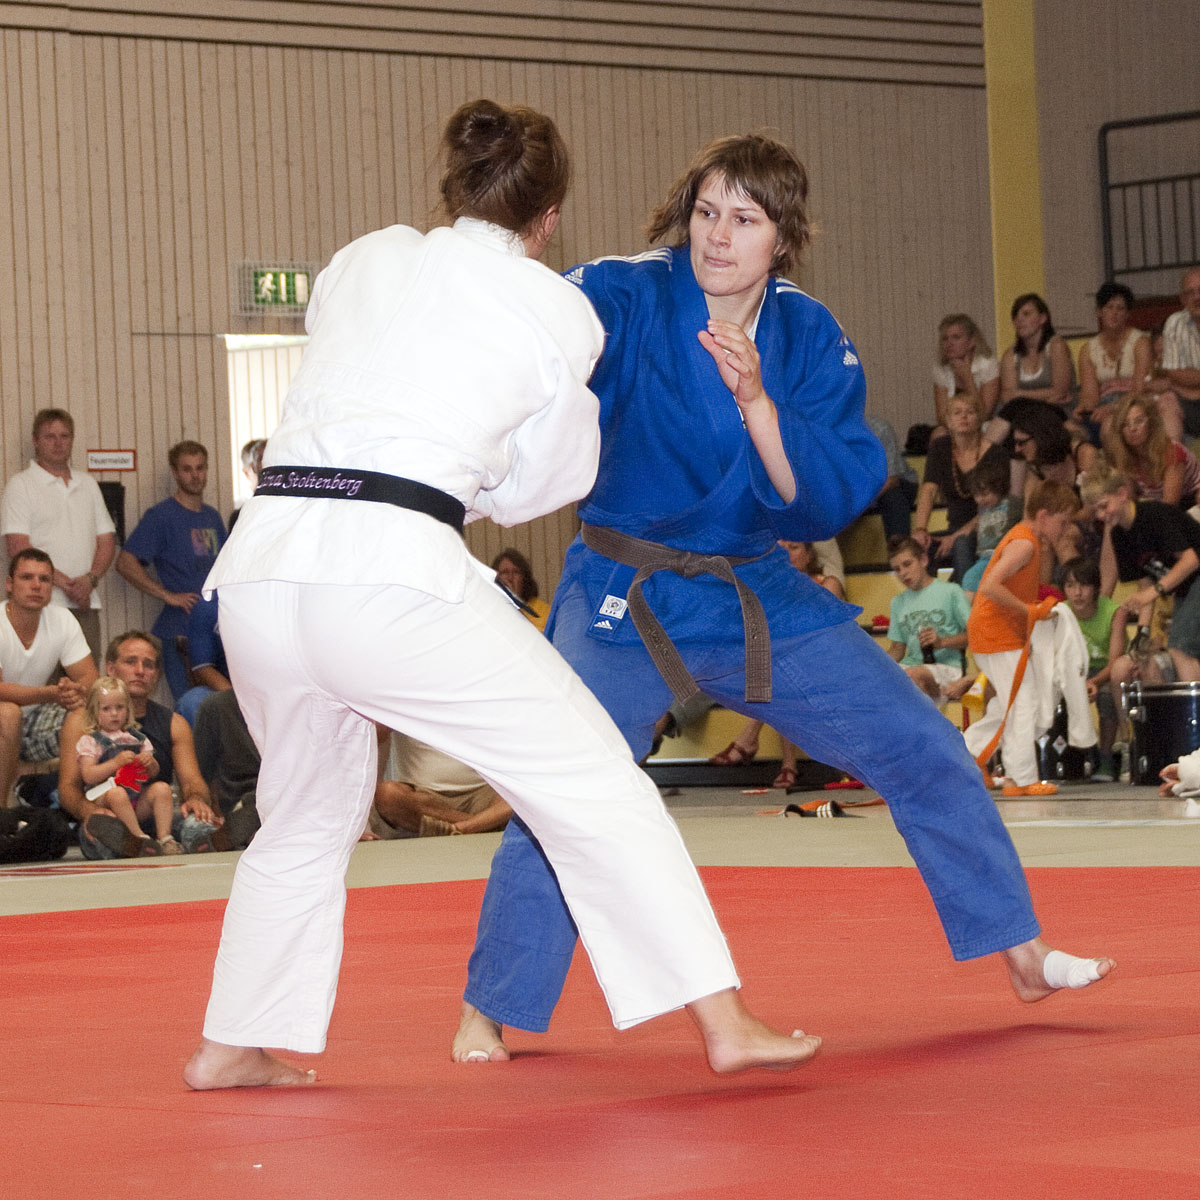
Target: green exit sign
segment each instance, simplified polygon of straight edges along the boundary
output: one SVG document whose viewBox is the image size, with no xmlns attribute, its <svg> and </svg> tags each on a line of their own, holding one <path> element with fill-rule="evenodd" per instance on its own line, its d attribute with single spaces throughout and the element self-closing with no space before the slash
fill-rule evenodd
<svg viewBox="0 0 1200 1200">
<path fill-rule="evenodd" d="M 303 315 L 308 303 L 315 271 L 309 264 L 284 263 L 260 263 L 242 263 L 239 311 L 245 315 L 278 316 Z"/>
</svg>

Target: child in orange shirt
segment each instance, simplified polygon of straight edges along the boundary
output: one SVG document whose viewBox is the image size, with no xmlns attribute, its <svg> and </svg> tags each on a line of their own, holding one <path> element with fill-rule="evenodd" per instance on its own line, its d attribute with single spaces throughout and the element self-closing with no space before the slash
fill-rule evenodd
<svg viewBox="0 0 1200 1200">
<path fill-rule="evenodd" d="M 1028 493 L 1024 518 L 1007 533 L 996 548 L 980 583 L 968 622 L 968 645 L 977 664 L 996 688 L 1000 714 L 1008 712 L 1000 745 L 1007 781 L 1004 796 L 1056 794 L 1056 785 L 1038 781 L 1034 725 L 1036 703 L 1031 686 L 1020 685 L 1010 708 L 1009 703 L 1020 655 L 1036 622 L 1048 616 L 1056 601 L 1051 597 L 1039 603 L 1043 544 L 1054 545 L 1079 509 L 1079 498 L 1067 484 L 1043 480 Z M 977 724 L 976 739 L 994 731 L 999 721 L 987 716 Z"/>
</svg>

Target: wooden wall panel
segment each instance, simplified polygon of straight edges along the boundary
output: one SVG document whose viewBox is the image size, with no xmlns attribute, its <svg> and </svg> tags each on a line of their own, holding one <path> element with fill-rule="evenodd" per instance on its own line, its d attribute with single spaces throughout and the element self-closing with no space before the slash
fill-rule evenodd
<svg viewBox="0 0 1200 1200">
<path fill-rule="evenodd" d="M 1200 20 L 1194 0 L 1152 0 L 1132 6 L 1119 0 L 1055 0 L 1035 6 L 1039 109 L 1043 116 L 1040 133 L 1043 218 L 1047 291 L 1057 326 L 1065 331 L 1095 329 L 1093 296 L 1103 274 L 1097 135 L 1105 122 L 1200 109 Z M 1166 135 L 1173 144 L 1172 159 L 1193 171 L 1200 160 L 1200 125 L 1193 124 Z M 1175 293 L 1178 271 L 1145 277 L 1134 289 L 1144 294 Z M 1122 135 L 1123 148 L 1130 152 L 1131 135 Z"/>
<path fill-rule="evenodd" d="M 871 407 L 899 428 L 928 417 L 933 328 L 943 312 L 963 308 L 989 326 L 991 285 L 983 93 L 978 86 L 820 78 L 729 70 L 687 71 L 570 60 L 570 55 L 442 56 L 340 46 L 256 42 L 241 25 L 224 39 L 200 37 L 198 27 L 147 4 L 27 6 L 44 27 L 14 29 L 14 6 L 0 4 L 0 168 L 10 202 L 0 216 L 0 281 L 11 301 L 0 310 L 0 418 L 6 476 L 24 465 L 32 413 L 50 403 L 69 406 L 79 422 L 77 462 L 87 447 L 136 448 L 139 470 L 126 476 L 128 525 L 171 490 L 165 452 L 180 437 L 198 438 L 210 447 L 210 501 L 227 514 L 236 478 L 224 333 L 302 333 L 302 321 L 237 316 L 233 294 L 236 264 L 248 259 L 324 262 L 345 241 L 394 220 L 426 225 L 435 219 L 438 132 L 454 106 L 483 93 L 553 113 L 576 153 L 576 184 L 546 261 L 558 269 L 602 253 L 633 253 L 645 248 L 641 222 L 700 144 L 716 135 L 763 127 L 795 146 L 810 170 L 816 239 L 798 279 L 833 310 L 856 342 L 868 371 Z M 569 510 L 529 529 L 472 529 L 470 543 L 486 559 L 510 542 L 530 555 L 545 593 L 552 590 L 575 519 Z M 958 25 L 960 38 L 977 37 L 978 4 L 863 3 L 837 6 L 859 20 L 920 18 Z M 110 626 L 149 623 L 155 608 L 111 576 L 103 591 Z M 297 3 L 265 6 L 324 18 L 327 42 L 337 32 L 332 16 L 373 7 Z M 561 5 L 608 20 L 629 5 Z M 792 19 L 788 4 L 763 4 L 764 20 Z M 706 8 L 647 4 L 654 18 Z M 207 14 L 246 9 L 230 0 L 203 6 Z M 517 6 L 493 4 L 492 20 Z"/>
</svg>

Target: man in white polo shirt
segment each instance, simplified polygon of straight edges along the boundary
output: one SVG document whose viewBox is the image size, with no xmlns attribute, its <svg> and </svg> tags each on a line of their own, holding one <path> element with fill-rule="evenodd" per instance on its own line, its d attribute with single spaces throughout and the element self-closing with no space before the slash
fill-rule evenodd
<svg viewBox="0 0 1200 1200">
<path fill-rule="evenodd" d="M 4 491 L 2 505 L 2 527 L 9 559 L 30 546 L 46 551 L 55 564 L 52 604 L 69 607 L 82 628 L 94 660 L 99 661 L 101 641 L 97 586 L 115 556 L 115 529 L 96 481 L 85 472 L 73 472 L 70 463 L 74 434 L 74 419 L 63 409 L 43 409 L 35 416 L 33 430 L 35 457 L 27 469 L 12 477 Z"/>
<path fill-rule="evenodd" d="M 0 612 L 0 808 L 7 803 L 19 757 L 42 761 L 58 755 L 58 735 L 67 711 L 81 706 L 98 673 L 78 623 L 66 608 L 49 604 L 55 574 L 51 558 L 41 549 L 31 548 L 19 551 L 10 562 L 6 584 L 7 600 Z M 54 682 L 60 662 L 67 675 Z"/>
</svg>

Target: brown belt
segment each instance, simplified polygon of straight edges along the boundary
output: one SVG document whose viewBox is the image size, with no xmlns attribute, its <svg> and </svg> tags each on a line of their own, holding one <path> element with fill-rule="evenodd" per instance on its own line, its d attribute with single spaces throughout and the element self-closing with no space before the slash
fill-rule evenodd
<svg viewBox="0 0 1200 1200">
<path fill-rule="evenodd" d="M 735 586 L 741 607 L 745 641 L 745 701 L 765 704 L 772 699 L 770 634 L 763 606 L 754 592 L 735 575 L 733 567 L 765 556 L 742 557 L 699 554 L 632 537 L 608 528 L 583 524 L 581 531 L 583 543 L 594 551 L 621 564 L 637 569 L 628 591 L 629 614 L 653 662 L 677 699 L 685 703 L 701 691 L 641 592 L 643 583 L 659 570 L 669 570 L 687 578 L 709 573 Z"/>
</svg>

